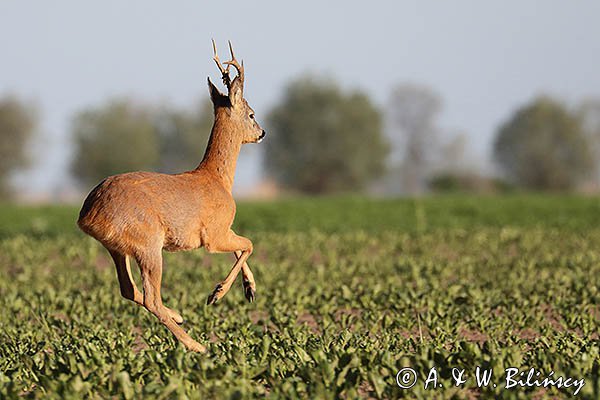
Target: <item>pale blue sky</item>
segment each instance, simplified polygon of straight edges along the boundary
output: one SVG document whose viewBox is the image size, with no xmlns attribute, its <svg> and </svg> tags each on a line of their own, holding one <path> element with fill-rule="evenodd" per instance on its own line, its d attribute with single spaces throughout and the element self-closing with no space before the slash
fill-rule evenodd
<svg viewBox="0 0 600 400">
<path fill-rule="evenodd" d="M 281 1 L 221 2 L 140 0 L 136 1 L 22 1 L 0 1 L 0 93 L 11 92 L 37 101 L 42 111 L 41 136 L 37 148 L 39 165 L 27 174 L 29 190 L 44 191 L 64 182 L 70 155 L 67 135 L 71 114 L 84 107 L 99 104 L 110 96 L 124 95 L 187 106 L 206 94 L 206 76 L 219 77 L 211 58 L 210 37 L 214 37 L 225 53 L 225 40 L 230 39 L 246 65 L 247 97 L 260 119 L 279 98 L 286 81 L 306 71 L 322 72 L 336 78 L 344 87 L 365 89 L 379 105 L 385 104 L 391 85 L 404 82 L 422 83 L 435 88 L 445 100 L 441 123 L 445 128 L 467 131 L 477 151 L 486 158 L 495 128 L 517 107 L 539 93 L 550 93 L 573 103 L 587 96 L 600 97 L 600 1 L 369 1 L 353 5 L 346 1 L 305 1 L 290 3 Z M 243 149 L 237 187 L 247 187 L 258 179 L 257 147 Z"/>
</svg>

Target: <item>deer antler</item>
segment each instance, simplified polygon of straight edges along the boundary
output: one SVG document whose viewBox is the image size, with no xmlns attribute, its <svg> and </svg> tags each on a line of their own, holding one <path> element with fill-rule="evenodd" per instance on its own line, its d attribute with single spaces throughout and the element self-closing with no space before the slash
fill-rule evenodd
<svg viewBox="0 0 600 400">
<path fill-rule="evenodd" d="M 229 66 L 226 68 L 224 68 L 219 59 L 216 46 L 214 39 L 212 39 L 213 50 L 214 54 L 213 59 L 217 65 L 217 66 L 222 74 L 222 79 L 225 86 L 229 89 L 231 84 L 231 81 L 229 73 Z M 230 48 L 231 50 L 231 46 L 230 44 Z"/>
<path fill-rule="evenodd" d="M 228 41 L 230 53 L 231 53 L 231 60 L 221 63 L 217 53 L 216 45 L 214 39 L 212 39 L 213 50 L 214 54 L 213 58 L 222 75 L 222 79 L 225 86 L 229 89 L 231 89 L 231 78 L 229 72 L 230 67 L 233 66 L 236 70 L 238 74 L 236 78 L 240 83 L 243 89 L 244 77 L 244 72 L 243 59 L 240 65 L 235 57 L 232 47 L 231 41 Z M 223 64 L 227 65 L 227 69 L 223 67 Z"/>
<path fill-rule="evenodd" d="M 240 65 L 235 57 L 232 47 L 232 45 L 230 41 L 228 41 L 230 51 L 231 55 L 231 60 L 224 63 L 228 65 L 228 69 L 231 65 L 232 66 L 236 69 L 238 74 L 237 78 L 238 78 L 243 88 L 244 78 L 244 74 L 243 59 L 241 64 L 242 65 Z"/>
</svg>

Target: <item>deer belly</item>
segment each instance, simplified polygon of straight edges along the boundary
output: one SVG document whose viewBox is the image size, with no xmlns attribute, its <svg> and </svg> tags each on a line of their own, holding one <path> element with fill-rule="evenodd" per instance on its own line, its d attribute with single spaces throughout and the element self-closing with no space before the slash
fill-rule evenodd
<svg viewBox="0 0 600 400">
<path fill-rule="evenodd" d="M 182 251 L 195 249 L 201 247 L 201 239 L 199 234 L 189 234 L 185 235 L 179 234 L 167 234 L 164 241 L 163 249 L 167 251 L 172 252 Z"/>
</svg>

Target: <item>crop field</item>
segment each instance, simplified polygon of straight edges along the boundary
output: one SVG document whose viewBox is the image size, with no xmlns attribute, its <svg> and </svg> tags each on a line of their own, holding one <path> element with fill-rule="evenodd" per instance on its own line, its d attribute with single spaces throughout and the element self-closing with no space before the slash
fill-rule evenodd
<svg viewBox="0 0 600 400">
<path fill-rule="evenodd" d="M 239 203 L 235 230 L 253 240 L 255 251 L 249 261 L 257 282 L 256 302 L 246 303 L 239 278 L 230 292 L 216 306 L 206 307 L 207 296 L 233 265 L 233 255 L 208 255 L 203 249 L 166 255 L 163 282 L 164 304 L 182 313 L 188 333 L 209 348 L 207 354 L 188 353 L 150 313 L 121 297 L 114 267 L 104 248 L 76 228 L 77 207 L 36 207 L 0 206 L 0 398 L 72 399 L 141 398 L 250 398 L 254 397 L 332 399 L 375 398 L 569 398 L 600 399 L 600 336 L 600 199 L 586 197 L 526 195 L 475 198 L 458 195 L 404 200 L 368 200 L 361 198 L 293 199 L 273 202 Z M 507 368 L 528 372 L 533 367 L 539 381 L 548 376 L 584 380 L 585 385 L 556 388 L 522 384 L 507 388 Z M 396 373 L 410 366 L 419 380 L 410 389 L 400 389 Z M 493 371 L 487 387 L 477 387 L 476 368 Z M 455 387 L 452 368 L 464 371 L 465 382 Z M 424 388 L 434 366 L 438 377 Z"/>
</svg>

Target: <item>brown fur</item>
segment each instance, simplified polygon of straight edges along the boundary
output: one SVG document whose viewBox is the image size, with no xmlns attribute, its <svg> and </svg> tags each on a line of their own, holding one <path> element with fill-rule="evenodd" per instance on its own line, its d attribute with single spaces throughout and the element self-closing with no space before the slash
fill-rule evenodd
<svg viewBox="0 0 600 400">
<path fill-rule="evenodd" d="M 237 208 L 231 193 L 237 159 L 242 144 L 261 141 L 265 133 L 254 118 L 254 112 L 243 98 L 244 71 L 233 56 L 226 69 L 220 63 L 215 49 L 214 59 L 222 73 L 222 79 L 228 89 L 228 96 L 224 95 L 209 81 L 209 89 L 214 106 L 215 120 L 203 160 L 195 170 L 173 175 L 148 172 L 134 172 L 108 177 L 92 190 L 85 200 L 77 223 L 82 230 L 102 243 L 110 253 L 115 263 L 122 295 L 149 310 L 190 350 L 202 352 L 206 349 L 194 340 L 178 325 L 184 321 L 179 314 L 163 305 L 160 293 L 162 274 L 162 250 L 173 251 L 189 250 L 204 247 L 210 252 L 232 252 L 237 259 L 230 273 L 215 289 L 208 299 L 208 304 L 213 304 L 227 293 L 241 269 L 243 276 L 244 291 L 248 301 L 253 301 L 255 293 L 255 282 L 251 271 L 246 262 L 254 247 L 249 239 L 236 235 L 231 229 Z M 143 284 L 143 294 L 137 288 L 131 276 L 129 257 L 135 258 L 139 266 Z M 239 74 L 231 81 L 228 66 L 234 66 Z"/>
</svg>

